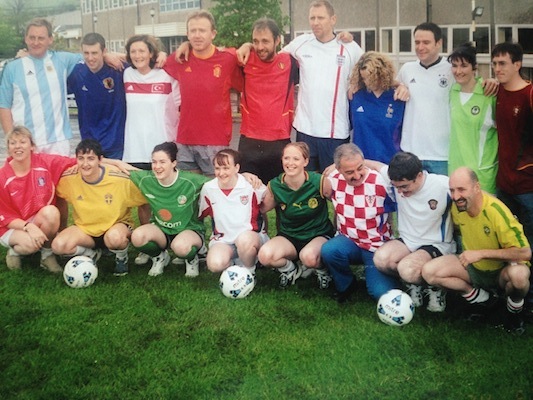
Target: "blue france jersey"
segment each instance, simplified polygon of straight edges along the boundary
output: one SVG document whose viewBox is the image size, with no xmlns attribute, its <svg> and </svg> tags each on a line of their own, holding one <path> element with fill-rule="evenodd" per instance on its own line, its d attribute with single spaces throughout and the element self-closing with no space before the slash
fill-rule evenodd
<svg viewBox="0 0 533 400">
<path fill-rule="evenodd" d="M 41 146 L 72 138 L 72 132 L 70 127 L 66 97 L 67 93 L 66 86 L 67 77 L 72 71 L 74 67 L 82 58 L 81 54 L 48 51 L 43 58 L 34 58 L 30 56 L 17 59 L 7 64 L 4 70 L 0 84 L 0 108 L 11 109 L 14 124 L 27 126 L 32 133 L 35 144 Z"/>
</svg>

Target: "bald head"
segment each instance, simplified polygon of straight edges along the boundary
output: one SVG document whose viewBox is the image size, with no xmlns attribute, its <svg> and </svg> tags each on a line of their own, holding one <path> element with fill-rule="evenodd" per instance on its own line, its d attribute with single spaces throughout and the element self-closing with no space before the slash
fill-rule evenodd
<svg viewBox="0 0 533 400">
<path fill-rule="evenodd" d="M 483 201 L 483 196 L 477 175 L 472 169 L 465 167 L 460 167 L 452 173 L 449 180 L 450 194 L 459 211 L 467 211 L 470 215 L 475 216 L 481 208 Z"/>
</svg>

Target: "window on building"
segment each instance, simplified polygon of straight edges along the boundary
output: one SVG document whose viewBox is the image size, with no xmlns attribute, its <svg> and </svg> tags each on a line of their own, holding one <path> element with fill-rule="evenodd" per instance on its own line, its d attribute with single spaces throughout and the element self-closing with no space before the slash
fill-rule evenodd
<svg viewBox="0 0 533 400">
<path fill-rule="evenodd" d="M 470 42 L 470 28 L 453 28 L 452 31 L 453 36 L 452 41 L 453 48 L 449 49 L 448 53 L 452 51 L 461 45 L 467 42 Z"/>
<path fill-rule="evenodd" d="M 376 49 L 376 34 L 374 30 L 366 30 L 365 33 L 365 41 L 363 49 L 366 51 L 375 51 Z"/>
<path fill-rule="evenodd" d="M 412 52 L 412 30 L 410 29 L 400 29 L 399 36 L 400 44 L 399 51 L 402 52 Z"/>
<path fill-rule="evenodd" d="M 488 54 L 490 51 L 490 33 L 488 27 L 477 27 L 474 33 L 473 39 L 476 43 L 477 53 L 481 53 Z"/>
<path fill-rule="evenodd" d="M 451 52 L 448 48 L 448 28 L 444 27 L 440 27 L 442 28 L 442 45 L 441 52 L 447 54 L 448 54 Z"/>
<path fill-rule="evenodd" d="M 496 32 L 496 43 L 498 43 L 512 41 L 512 28 L 510 27 L 499 27 Z"/>
<path fill-rule="evenodd" d="M 163 12 L 180 10 L 184 10 L 200 8 L 200 0 L 160 0 L 159 5 L 160 3 L 160 11 Z"/>
<path fill-rule="evenodd" d="M 393 30 L 391 29 L 383 29 L 381 32 L 381 51 L 385 53 L 392 53 L 394 52 L 393 39 Z"/>
<path fill-rule="evenodd" d="M 524 51 L 524 54 L 533 54 L 533 28 L 518 28 L 518 41 L 521 45 Z"/>
<path fill-rule="evenodd" d="M 355 42 L 360 46 L 362 47 L 362 41 L 361 43 L 362 38 L 362 34 L 361 31 L 353 31 L 349 33 L 351 33 L 353 37 Z"/>
</svg>

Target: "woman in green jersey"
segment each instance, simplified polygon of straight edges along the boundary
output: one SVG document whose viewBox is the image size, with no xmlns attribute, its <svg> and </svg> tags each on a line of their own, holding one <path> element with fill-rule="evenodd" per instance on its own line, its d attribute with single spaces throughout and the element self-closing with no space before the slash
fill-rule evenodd
<svg viewBox="0 0 533 400">
<path fill-rule="evenodd" d="M 296 142 L 285 146 L 282 157 L 283 173 L 269 182 L 267 192 L 261 208 L 261 212 L 266 212 L 276 207 L 278 212 L 279 224 L 278 234 L 260 248 L 258 255 L 259 261 L 265 266 L 280 269 L 280 287 L 284 288 L 293 284 L 302 274 L 306 267 L 316 269 L 320 288 L 327 288 L 331 279 L 326 270 L 320 268 L 320 251 L 323 244 L 334 235 L 335 230 L 329 218 L 326 199 L 323 194 L 323 185 L 328 183 L 327 179 L 315 172 L 307 172 L 305 168 L 309 161 L 309 149 L 306 143 Z M 304 266 L 300 266 L 294 262 L 298 257 Z"/>
</svg>

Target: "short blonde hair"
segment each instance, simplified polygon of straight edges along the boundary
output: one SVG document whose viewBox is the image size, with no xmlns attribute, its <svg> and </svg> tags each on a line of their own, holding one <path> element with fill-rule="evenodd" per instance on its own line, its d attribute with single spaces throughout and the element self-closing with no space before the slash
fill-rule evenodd
<svg viewBox="0 0 533 400">
<path fill-rule="evenodd" d="M 286 149 L 290 147 L 294 147 L 300 151 L 304 159 L 306 159 L 306 160 L 310 158 L 310 150 L 308 145 L 304 142 L 292 142 L 287 144 L 284 148 L 283 153 L 284 154 Z"/>
<path fill-rule="evenodd" d="M 216 26 L 214 16 L 209 11 L 205 10 L 201 9 L 203 10 L 198 10 L 193 12 L 188 15 L 186 22 L 186 27 L 187 33 L 189 28 L 188 24 L 190 20 L 195 19 L 199 19 L 204 18 L 208 20 L 210 22 L 212 31 L 216 31 Z"/>
<path fill-rule="evenodd" d="M 32 146 L 35 146 L 32 135 L 30 130 L 24 126 L 18 125 L 12 128 L 6 135 L 6 145 L 8 145 L 9 141 L 14 137 L 16 136 L 25 137 L 29 138 Z"/>
</svg>

